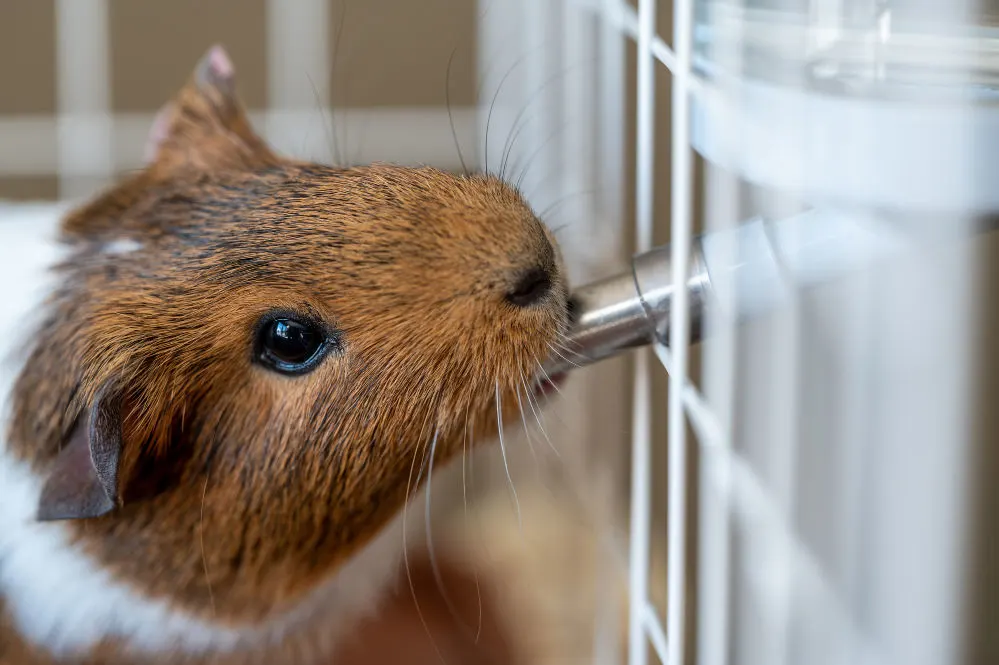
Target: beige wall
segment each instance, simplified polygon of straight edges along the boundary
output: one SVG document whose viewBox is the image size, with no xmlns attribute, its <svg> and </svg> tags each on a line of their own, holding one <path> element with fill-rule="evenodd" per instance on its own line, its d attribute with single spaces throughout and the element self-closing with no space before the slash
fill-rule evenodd
<svg viewBox="0 0 999 665">
<path fill-rule="evenodd" d="M 475 96 L 475 34 L 477 2 L 470 0 L 325 0 L 325 47 L 330 79 L 316 86 L 329 92 L 321 102 L 342 109 L 413 109 L 442 108 L 445 104 L 445 76 L 449 57 L 455 52 L 450 77 L 451 104 L 456 107 L 472 106 Z M 264 111 L 275 103 L 270 97 L 267 1 L 259 0 L 108 0 L 108 111 L 114 118 L 143 117 L 156 111 L 184 81 L 201 55 L 214 43 L 224 44 L 236 63 L 241 93 L 250 110 Z M 59 107 L 58 39 L 55 0 L 3 0 L 0 4 L 0 199 L 56 198 L 61 192 L 56 171 L 58 145 L 53 122 Z M 115 153 L 135 154 L 140 148 L 131 145 L 115 147 Z M 142 134 L 134 131 L 120 141 L 138 142 Z"/>
</svg>

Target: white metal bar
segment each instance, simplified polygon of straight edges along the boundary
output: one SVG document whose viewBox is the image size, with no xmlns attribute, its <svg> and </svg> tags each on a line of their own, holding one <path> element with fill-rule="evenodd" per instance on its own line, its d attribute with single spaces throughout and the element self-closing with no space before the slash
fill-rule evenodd
<svg viewBox="0 0 999 665">
<path fill-rule="evenodd" d="M 682 665 L 685 661 L 686 494 L 687 490 L 686 420 L 683 399 L 683 391 L 687 381 L 690 332 L 689 295 L 685 289 L 679 289 L 671 311 L 670 330 L 674 367 L 669 377 L 668 418 L 668 576 L 667 633 L 669 638 L 668 665 Z M 689 137 L 689 89 L 693 0 L 674 0 L 674 42 L 677 59 L 672 82 L 671 177 L 671 255 L 674 284 L 684 284 L 689 271 L 689 253 L 692 240 L 692 158 Z M 640 4 L 640 28 L 645 36 L 645 48 L 651 50 L 651 32 L 655 24 L 654 13 L 642 16 L 641 9 L 653 3 Z"/>
<path fill-rule="evenodd" d="M 629 568 L 629 665 L 647 665 L 646 634 L 644 628 L 644 609 L 648 603 L 649 557 L 651 517 L 651 369 L 648 353 L 644 349 L 636 354 L 635 363 L 632 422 L 631 517 Z"/>
<path fill-rule="evenodd" d="M 58 171 L 61 198 L 74 198 L 88 194 L 108 181 L 114 172 L 109 111 L 110 102 L 109 81 L 110 75 L 108 9 L 107 0 L 56 0 L 58 140 Z"/>
<path fill-rule="evenodd" d="M 644 621 L 644 625 L 654 650 L 659 658 L 663 663 L 667 663 L 667 642 L 662 622 L 654 606 L 648 603 L 645 608 Z"/>
<path fill-rule="evenodd" d="M 631 516 L 629 626 L 629 665 L 644 665 L 648 662 L 644 616 L 648 598 L 649 558 L 651 518 L 651 408 L 650 400 L 651 372 L 649 354 L 644 350 L 636 355 L 634 390 L 631 490 Z M 638 40 L 637 141 L 636 204 L 637 250 L 641 252 L 651 248 L 653 241 L 653 210 L 654 198 L 653 179 L 654 159 L 655 63 L 651 54 L 650 45 L 655 27 L 656 6 L 654 0 L 642 0 L 640 4 L 640 20 Z"/>
<path fill-rule="evenodd" d="M 608 0 L 610 8 L 605 14 L 606 20 L 623 33 L 637 40 L 640 34 L 640 26 L 639 15 L 633 7 L 623 0 Z M 679 69 L 680 65 L 675 53 L 658 34 L 654 34 L 651 39 L 650 46 L 651 53 L 674 74 Z"/>
</svg>

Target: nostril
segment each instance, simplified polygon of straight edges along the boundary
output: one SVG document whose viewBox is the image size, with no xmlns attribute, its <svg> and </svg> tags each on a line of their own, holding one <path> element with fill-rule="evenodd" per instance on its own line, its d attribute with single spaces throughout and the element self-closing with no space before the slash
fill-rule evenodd
<svg viewBox="0 0 999 665">
<path fill-rule="evenodd" d="M 528 307 L 535 304 L 547 295 L 553 285 L 548 271 L 536 267 L 523 274 L 517 282 L 515 286 L 506 296 L 510 303 L 519 307 Z"/>
</svg>

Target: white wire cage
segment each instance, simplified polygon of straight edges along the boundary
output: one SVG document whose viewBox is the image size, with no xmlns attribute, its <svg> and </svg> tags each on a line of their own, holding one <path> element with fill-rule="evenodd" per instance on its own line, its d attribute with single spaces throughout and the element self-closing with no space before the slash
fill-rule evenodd
<svg viewBox="0 0 999 665">
<path fill-rule="evenodd" d="M 719 269 L 712 276 L 715 300 L 704 316 L 705 342 L 692 351 L 688 294 L 680 289 L 672 308 L 669 344 L 637 357 L 632 386 L 631 507 L 628 663 L 825 663 L 934 664 L 988 661 L 988 594 L 974 591 L 989 579 L 989 521 L 975 488 L 990 484 L 986 456 L 994 435 L 979 427 L 980 367 L 989 360 L 978 339 L 990 302 L 980 265 L 994 241 L 983 235 L 998 204 L 987 160 L 997 138 L 995 11 L 983 3 L 941 3 L 882 0 L 638 0 L 526 0 L 504 3 L 483 1 L 481 46 L 482 111 L 486 169 L 522 165 L 525 192 L 539 202 L 572 198 L 555 221 L 572 224 L 562 241 L 580 281 L 620 268 L 621 254 L 669 240 L 674 283 L 683 283 L 706 233 Z M 651 540 L 657 530 L 668 536 L 668 603 L 657 608 L 649 584 Z M 594 662 L 616 662 L 614 632 L 598 632 Z M 771 253 L 772 276 L 744 269 L 757 250 Z M 668 519 L 654 522 L 653 491 L 668 486 Z M 584 445 L 593 455 L 614 458 L 615 441 L 595 438 Z M 667 397 L 653 390 L 653 379 L 665 369 L 669 376 Z M 665 441 L 652 425 L 666 412 Z M 699 180 L 695 150 L 707 163 Z M 669 461 L 655 458 L 664 442 Z"/>
</svg>

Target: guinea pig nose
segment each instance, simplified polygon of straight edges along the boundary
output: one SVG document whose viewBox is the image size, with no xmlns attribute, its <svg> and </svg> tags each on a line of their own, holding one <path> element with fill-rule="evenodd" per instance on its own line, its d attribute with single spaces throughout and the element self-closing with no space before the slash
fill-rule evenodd
<svg viewBox="0 0 999 665">
<path fill-rule="evenodd" d="M 512 290 L 507 293 L 506 298 L 512 304 L 519 307 L 529 307 L 537 303 L 548 294 L 552 286 L 552 279 L 548 271 L 540 267 L 534 267 L 521 275 Z"/>
</svg>

